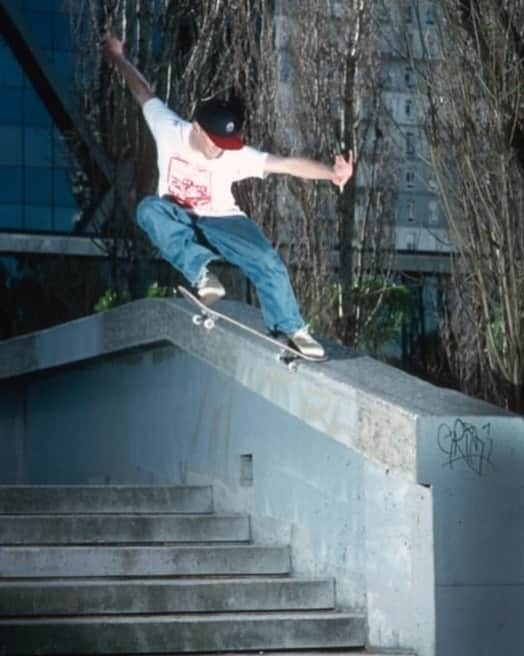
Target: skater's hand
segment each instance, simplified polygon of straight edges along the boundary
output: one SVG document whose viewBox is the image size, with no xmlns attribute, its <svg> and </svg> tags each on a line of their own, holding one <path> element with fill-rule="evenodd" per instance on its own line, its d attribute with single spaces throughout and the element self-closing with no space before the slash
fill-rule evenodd
<svg viewBox="0 0 524 656">
<path fill-rule="evenodd" d="M 105 57 L 109 59 L 113 59 L 120 58 L 124 56 L 124 45 L 122 41 L 115 37 L 110 34 L 106 34 L 103 38 L 101 42 L 101 50 Z"/>
<path fill-rule="evenodd" d="M 127 60 L 124 51 L 124 42 L 108 33 L 103 37 L 101 44 L 101 53 L 112 63 L 122 76 L 134 98 L 138 102 L 141 107 L 150 99 L 154 97 L 154 91 L 149 83 L 132 63 Z"/>
<path fill-rule="evenodd" d="M 355 161 L 352 149 L 351 151 L 350 149 L 347 160 L 343 155 L 337 155 L 335 158 L 335 162 L 333 166 L 331 180 L 342 192 L 345 185 L 353 175 Z"/>
</svg>

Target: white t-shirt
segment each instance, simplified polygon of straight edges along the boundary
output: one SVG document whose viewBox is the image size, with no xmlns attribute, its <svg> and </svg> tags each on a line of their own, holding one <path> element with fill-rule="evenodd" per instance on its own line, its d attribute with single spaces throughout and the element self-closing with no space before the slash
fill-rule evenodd
<svg viewBox="0 0 524 656">
<path fill-rule="evenodd" d="M 264 177 L 264 169 L 267 153 L 245 146 L 239 150 L 224 150 L 219 158 L 209 159 L 189 146 L 190 123 L 184 120 L 166 106 L 160 99 L 155 97 L 143 104 L 144 117 L 155 139 L 157 150 L 157 162 L 159 175 L 158 188 L 159 196 L 168 195 L 177 203 L 192 213 L 202 216 L 222 216 L 244 214 L 237 206 L 231 191 L 231 186 L 233 182 L 250 177 Z"/>
</svg>

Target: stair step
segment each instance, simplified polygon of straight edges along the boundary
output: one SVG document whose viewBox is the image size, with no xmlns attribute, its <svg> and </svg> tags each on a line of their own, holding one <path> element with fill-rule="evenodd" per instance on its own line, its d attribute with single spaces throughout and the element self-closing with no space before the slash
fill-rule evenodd
<svg viewBox="0 0 524 656">
<path fill-rule="evenodd" d="M 334 580 L 329 579 L 261 578 L 217 579 L 155 580 L 139 579 L 135 580 L 105 579 L 88 580 L 80 579 L 53 581 L 0 582 L 0 617 L 27 616 L 137 614 L 264 611 L 308 609 L 312 610 L 333 609 L 335 604 Z"/>
<path fill-rule="evenodd" d="M 50 515 L 0 515 L 0 544 L 8 545 L 25 544 L 89 544 L 180 542 L 241 542 L 250 540 L 250 525 L 248 517 L 237 515 L 179 515 L 167 514 L 145 515 L 141 514 L 113 515 L 104 514 Z"/>
<path fill-rule="evenodd" d="M 362 647 L 365 639 L 365 620 L 363 616 L 348 613 L 326 612 L 322 613 L 281 613 L 214 615 L 177 615 L 80 618 L 53 618 L 0 620 L 0 641 L 6 653 L 12 656 L 28 656 L 37 652 L 48 656 L 71 655 L 72 649 L 79 654 L 124 654 L 153 653 L 158 654 L 201 653 L 206 651 L 335 648 Z"/>
<path fill-rule="evenodd" d="M 290 552 L 288 546 L 258 546 L 250 545 L 124 546 L 47 546 L 32 547 L 22 546 L 0 547 L 0 578 L 31 578 L 109 576 L 177 576 L 200 575 L 279 575 L 288 574 L 290 570 Z"/>
<path fill-rule="evenodd" d="M 27 486 L 0 486 L 0 513 L 18 514 L 55 513 L 122 513 L 126 512 L 139 513 L 209 513 L 213 511 L 212 487 L 208 486 L 153 486 L 113 485 Z"/>
<path fill-rule="evenodd" d="M 105 655 L 164 654 L 198 654 L 270 652 L 287 656 L 297 649 L 303 655 L 317 656 L 330 650 L 357 656 L 365 641 L 366 621 L 362 615 L 335 611 L 335 582 L 331 579 L 290 578 L 290 547 L 251 545 L 249 516 L 213 514 L 212 487 L 152 486 L 0 486 L 0 652 L 16 656 Z"/>
</svg>

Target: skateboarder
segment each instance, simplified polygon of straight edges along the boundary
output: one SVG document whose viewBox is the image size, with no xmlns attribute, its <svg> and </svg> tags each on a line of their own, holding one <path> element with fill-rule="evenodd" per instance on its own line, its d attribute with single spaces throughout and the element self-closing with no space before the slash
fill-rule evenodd
<svg viewBox="0 0 524 656">
<path fill-rule="evenodd" d="M 301 352 L 312 357 L 323 357 L 323 347 L 312 337 L 300 313 L 285 265 L 259 227 L 244 214 L 236 204 L 231 191 L 231 183 L 249 177 L 263 178 L 269 174 L 285 174 L 308 179 L 328 180 L 342 189 L 353 173 L 353 157 L 351 151 L 347 160 L 339 154 L 332 166 L 301 157 L 281 157 L 254 149 L 244 144 L 241 135 L 241 120 L 231 103 L 213 99 L 199 103 L 191 122 L 185 121 L 155 96 L 151 86 L 125 56 L 123 42 L 108 35 L 102 45 L 103 54 L 118 68 L 132 94 L 141 107 L 146 121 L 156 142 L 159 179 L 157 196 L 148 196 L 139 203 L 137 210 L 138 223 L 168 262 L 183 273 L 204 303 L 208 304 L 224 296 L 225 291 L 220 281 L 207 267 L 213 260 L 223 259 L 238 267 L 256 288 L 265 322 L 270 330 L 286 334 L 291 343 Z M 197 238 L 199 233 L 203 235 L 208 245 Z"/>
</svg>

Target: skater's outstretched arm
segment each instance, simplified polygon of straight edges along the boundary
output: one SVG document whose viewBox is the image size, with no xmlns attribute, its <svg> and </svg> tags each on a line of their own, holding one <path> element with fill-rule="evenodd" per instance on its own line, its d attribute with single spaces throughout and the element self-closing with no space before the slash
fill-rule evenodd
<svg viewBox="0 0 524 656">
<path fill-rule="evenodd" d="M 114 64 L 122 75 L 130 91 L 139 104 L 141 106 L 150 99 L 154 97 L 154 93 L 150 84 L 143 76 L 127 59 L 124 53 L 124 45 L 122 41 L 108 34 L 103 40 L 101 48 L 103 54 L 108 60 Z"/>
<path fill-rule="evenodd" d="M 266 160 L 265 169 L 266 173 L 286 174 L 307 179 L 328 180 L 337 186 L 342 190 L 349 179 L 353 176 L 355 160 L 352 151 L 349 151 L 347 160 L 343 155 L 337 155 L 332 166 L 311 159 L 296 157 L 281 157 L 273 155 L 269 155 Z"/>
</svg>

